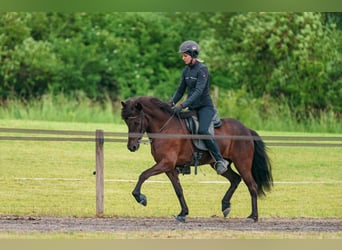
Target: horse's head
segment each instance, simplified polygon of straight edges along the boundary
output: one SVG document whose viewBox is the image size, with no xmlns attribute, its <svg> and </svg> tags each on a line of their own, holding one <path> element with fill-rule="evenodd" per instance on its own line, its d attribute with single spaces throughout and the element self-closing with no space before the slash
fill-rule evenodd
<svg viewBox="0 0 342 250">
<path fill-rule="evenodd" d="M 122 108 L 121 115 L 123 120 L 124 120 L 128 127 L 128 141 L 127 145 L 128 149 L 132 152 L 137 151 L 139 148 L 141 139 L 146 130 L 144 112 L 141 103 L 133 100 L 129 100 L 125 102 L 121 102 L 122 106 Z"/>
<path fill-rule="evenodd" d="M 165 128 L 173 116 L 173 112 L 169 104 L 163 102 L 157 98 L 146 96 L 139 97 L 130 99 L 125 102 L 121 102 L 122 106 L 121 116 L 127 125 L 129 131 L 128 142 L 127 146 L 129 150 L 133 152 L 139 149 L 140 141 L 142 137 L 145 132 L 150 133 L 158 133 Z"/>
</svg>

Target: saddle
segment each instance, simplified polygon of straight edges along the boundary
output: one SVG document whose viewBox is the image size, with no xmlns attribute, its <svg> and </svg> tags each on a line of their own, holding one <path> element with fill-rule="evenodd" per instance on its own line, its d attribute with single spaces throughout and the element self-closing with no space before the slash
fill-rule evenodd
<svg viewBox="0 0 342 250">
<path fill-rule="evenodd" d="M 187 164 L 183 166 L 177 166 L 177 169 L 179 173 L 186 174 L 190 174 L 191 172 L 190 166 L 194 166 L 195 168 L 195 174 L 197 174 L 197 168 L 202 157 L 203 153 L 203 152 L 200 151 L 208 151 L 208 149 L 205 144 L 203 140 L 201 139 L 194 138 L 192 141 L 195 148 L 199 150 L 194 150 L 192 157 L 192 161 Z M 184 120 L 187 128 L 191 135 L 192 134 L 198 134 L 199 128 L 199 124 L 198 117 L 196 111 L 185 111 L 180 113 L 180 118 Z M 214 136 L 214 130 L 222 125 L 222 122 L 218 115 L 218 113 L 216 109 L 215 108 L 215 113 L 212 120 L 211 124 L 209 128 L 209 133 Z"/>
<path fill-rule="evenodd" d="M 193 111 L 187 111 L 184 113 L 188 112 L 191 114 L 184 114 L 187 115 L 184 119 L 188 130 L 191 134 L 198 134 L 199 128 L 199 123 L 197 114 Z M 215 110 L 215 113 L 212 120 L 211 124 L 209 128 L 209 133 L 214 136 L 214 128 L 219 128 L 222 124 L 222 122 L 218 115 L 217 110 Z M 196 148 L 200 150 L 206 151 L 208 150 L 203 140 L 201 139 L 193 139 L 193 143 Z"/>
</svg>

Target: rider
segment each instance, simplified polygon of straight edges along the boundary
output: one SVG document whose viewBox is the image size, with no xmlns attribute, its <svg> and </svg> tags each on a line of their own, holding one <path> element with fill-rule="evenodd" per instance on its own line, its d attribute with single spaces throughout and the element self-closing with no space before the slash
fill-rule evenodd
<svg viewBox="0 0 342 250">
<path fill-rule="evenodd" d="M 210 135 L 209 128 L 211 124 L 213 116 L 215 115 L 214 105 L 209 92 L 210 79 L 209 72 L 206 66 L 197 58 L 200 51 L 199 45 L 194 41 L 188 40 L 181 44 L 178 52 L 182 54 L 182 58 L 186 65 L 183 71 L 179 85 L 171 100 L 171 105 L 173 106 L 181 99 L 184 94 L 186 89 L 188 88 L 188 95 L 186 100 L 173 108 L 174 113 L 178 114 L 185 108 L 197 111 L 199 123 L 199 134 Z M 218 174 L 224 173 L 227 169 L 228 162 L 222 158 L 218 145 L 213 137 L 210 139 L 203 140 L 209 150 L 212 156 L 216 161 L 214 166 Z"/>
</svg>

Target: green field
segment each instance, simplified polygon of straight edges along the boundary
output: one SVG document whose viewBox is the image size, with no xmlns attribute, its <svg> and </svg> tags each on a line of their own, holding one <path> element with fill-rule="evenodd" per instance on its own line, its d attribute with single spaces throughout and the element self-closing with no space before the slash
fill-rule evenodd
<svg viewBox="0 0 342 250">
<path fill-rule="evenodd" d="M 0 215 L 42 215 L 65 216 L 95 216 L 95 177 L 91 174 L 95 169 L 95 142 L 11 141 L 0 140 L 1 153 L 0 158 Z M 342 147 L 301 147 L 271 146 L 270 155 L 273 165 L 274 189 L 264 198 L 259 200 L 259 217 L 312 217 L 316 218 L 325 217 L 342 218 Z M 178 214 L 180 207 L 172 187 L 165 175 L 152 177 L 143 187 L 142 192 L 148 197 L 148 207 L 143 207 L 136 203 L 131 193 L 139 174 L 153 164 L 148 145 L 142 145 L 138 152 L 132 153 L 127 150 L 125 143 L 104 142 L 105 171 L 105 216 L 159 216 L 163 217 Z M 198 175 L 180 176 L 190 211 L 189 217 L 200 217 L 221 216 L 221 200 L 229 184 L 207 166 L 201 166 L 198 171 Z M 6 120 L 0 120 L 0 127 L 92 131 L 99 129 L 109 132 L 126 132 L 126 126 L 112 124 L 70 123 Z M 230 217 L 245 218 L 250 212 L 250 198 L 245 184 L 241 183 L 232 200 L 232 209 Z M 258 131 L 262 135 L 303 136 L 308 134 L 298 133 L 281 133 Z M 325 134 L 309 134 L 311 136 L 342 136 Z M 25 134 L 19 136 L 31 136 Z"/>
</svg>

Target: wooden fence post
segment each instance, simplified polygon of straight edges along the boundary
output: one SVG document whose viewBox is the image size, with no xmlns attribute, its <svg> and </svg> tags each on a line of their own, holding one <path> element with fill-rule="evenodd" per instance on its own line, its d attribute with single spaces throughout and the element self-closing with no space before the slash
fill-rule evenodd
<svg viewBox="0 0 342 250">
<path fill-rule="evenodd" d="M 104 134 L 103 130 L 96 130 L 96 215 L 100 217 L 103 216 L 104 212 L 104 157 L 103 150 L 104 138 Z"/>
</svg>

